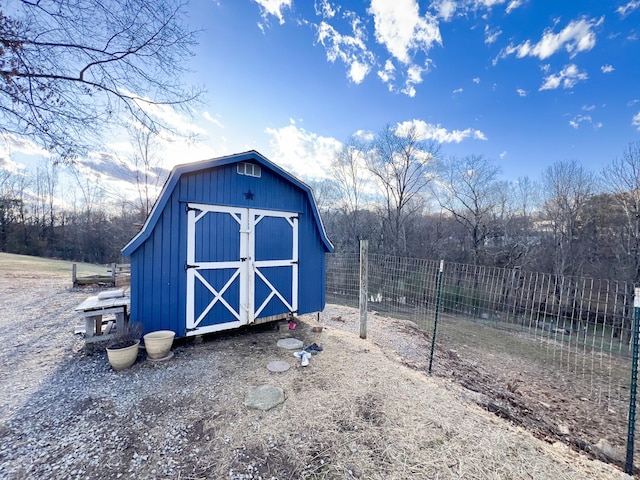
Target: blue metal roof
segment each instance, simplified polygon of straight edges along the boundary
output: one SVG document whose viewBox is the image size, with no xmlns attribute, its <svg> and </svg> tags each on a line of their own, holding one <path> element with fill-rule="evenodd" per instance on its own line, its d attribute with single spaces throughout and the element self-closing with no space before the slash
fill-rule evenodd
<svg viewBox="0 0 640 480">
<path fill-rule="evenodd" d="M 122 250 L 123 256 L 129 256 L 148 239 L 181 176 L 202 170 L 240 162 L 253 161 L 274 172 L 305 192 L 312 210 L 318 231 L 327 252 L 333 252 L 334 248 L 327 236 L 313 196 L 312 189 L 306 184 L 267 159 L 259 153 L 253 150 L 246 152 L 187 164 L 177 165 L 172 171 L 166 182 L 160 195 L 141 230 Z"/>
</svg>

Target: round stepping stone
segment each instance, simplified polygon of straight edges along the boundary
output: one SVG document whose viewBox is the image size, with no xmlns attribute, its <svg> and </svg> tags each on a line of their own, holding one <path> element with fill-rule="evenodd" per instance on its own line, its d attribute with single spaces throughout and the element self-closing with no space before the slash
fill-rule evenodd
<svg viewBox="0 0 640 480">
<path fill-rule="evenodd" d="M 244 403 L 246 407 L 266 411 L 284 402 L 285 398 L 284 392 L 281 388 L 268 385 L 262 385 L 250 391 L 246 394 Z"/>
<path fill-rule="evenodd" d="M 303 347 L 303 342 L 300 340 L 293 338 L 287 338 L 283 339 L 279 339 L 276 346 L 290 350 L 301 350 Z"/>
<path fill-rule="evenodd" d="M 273 361 L 268 363 L 267 365 L 267 369 L 272 372 L 284 372 L 290 369 L 290 364 L 285 361 L 281 361 L 277 360 L 279 361 Z"/>
</svg>

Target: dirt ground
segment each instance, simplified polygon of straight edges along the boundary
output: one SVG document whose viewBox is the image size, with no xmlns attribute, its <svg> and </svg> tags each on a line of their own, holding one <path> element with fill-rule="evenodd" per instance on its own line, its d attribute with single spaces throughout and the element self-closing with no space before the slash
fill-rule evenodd
<svg viewBox="0 0 640 480">
<path fill-rule="evenodd" d="M 55 274 L 38 275 L 0 270 L 0 364 L 0 478 L 17 479 L 66 478 L 277 479 L 628 479 L 619 469 L 569 447 L 572 443 L 555 423 L 530 422 L 537 415 L 524 385 L 502 391 L 503 378 L 450 350 L 437 349 L 437 374 L 430 377 L 425 373 L 428 338 L 405 322 L 378 316 L 371 322 L 369 339 L 361 341 L 355 333 L 357 312 L 345 307 L 328 306 L 317 324 L 316 316 L 303 317 L 296 330 L 277 330 L 262 326 L 175 343 L 172 360 L 155 364 L 147 360 L 142 350 L 134 367 L 119 373 L 112 371 L 102 350 L 87 357 L 81 337 L 73 334 L 73 327 L 82 321 L 72 309 L 92 292 L 71 290 L 68 279 Z M 265 383 L 284 389 L 286 402 L 266 412 L 247 408 L 243 401 L 250 390 Z M 277 340 L 290 336 L 325 348 L 311 359 L 309 367 L 301 367 L 290 351 L 276 347 Z M 265 367 L 271 360 L 287 360 L 292 367 L 284 373 L 270 373 Z M 576 426 L 567 421 L 568 434 L 583 439 Z M 324 326 L 322 332 L 312 332 L 311 326 Z M 550 396 L 548 408 L 559 408 Z M 596 437 L 583 440 L 590 445 Z M 517 371 L 527 365 L 513 365 Z"/>
<path fill-rule="evenodd" d="M 476 336 L 471 332 L 467 332 L 467 338 L 457 338 L 446 334 L 436 346 L 431 376 L 447 379 L 462 387 L 469 399 L 497 415 L 525 428 L 539 438 L 549 442 L 560 441 L 601 460 L 624 467 L 626 448 L 628 398 L 615 396 L 598 402 L 598 395 L 603 396 L 601 390 L 607 390 L 607 385 L 598 385 L 587 375 L 576 374 L 573 363 L 583 359 L 572 357 L 564 367 L 550 361 L 544 354 L 545 345 L 534 345 L 541 340 L 514 332 L 499 332 L 489 327 L 489 334 L 474 343 L 470 342 L 468 336 Z M 397 352 L 399 361 L 420 372 L 428 372 L 431 337 L 418 329 L 413 322 L 389 318 L 375 313 L 369 316 L 369 337 L 372 342 L 389 351 Z M 337 325 L 357 334 L 359 326 L 359 312 L 329 304 L 323 315 L 329 325 Z M 470 327 L 470 321 L 446 317 L 440 321 L 461 324 L 449 330 L 457 332 Z M 529 356 L 522 354 L 523 346 L 529 347 L 533 354 Z M 640 457 L 636 443 L 636 459 Z M 497 336 L 501 343 L 494 344 Z M 482 327 L 476 327 L 476 331 L 483 331 Z"/>
</svg>

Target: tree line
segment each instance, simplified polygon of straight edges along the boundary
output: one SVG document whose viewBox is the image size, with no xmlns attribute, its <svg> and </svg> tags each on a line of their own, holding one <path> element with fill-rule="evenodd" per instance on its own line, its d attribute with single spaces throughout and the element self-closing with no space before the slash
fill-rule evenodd
<svg viewBox="0 0 640 480">
<path fill-rule="evenodd" d="M 359 239 L 368 239 L 370 252 L 495 267 L 517 268 L 566 276 L 582 276 L 612 279 L 634 283 L 640 282 L 640 143 L 629 143 L 620 156 L 611 160 L 599 171 L 592 171 L 576 160 L 557 161 L 544 169 L 536 180 L 528 177 L 505 181 L 496 162 L 484 156 L 444 157 L 437 143 L 422 140 L 414 128 L 387 128 L 365 143 L 355 139 L 346 143 L 333 162 L 331 180 L 313 183 L 329 236 L 339 251 L 358 252 Z"/>
<path fill-rule="evenodd" d="M 587 276 L 625 281 L 632 284 L 640 281 L 640 143 L 630 143 L 619 156 L 608 163 L 598 172 L 590 171 L 576 160 L 558 161 L 544 169 L 537 179 L 504 180 L 496 162 L 484 156 L 444 157 L 437 142 L 422 139 L 416 129 L 387 126 L 370 140 L 352 138 L 336 153 L 329 177 L 319 181 L 311 181 L 327 232 L 338 252 L 358 252 L 360 239 L 368 239 L 371 253 L 375 253 L 495 267 L 518 268 L 568 276 Z M 109 194 L 96 183 L 76 172 L 76 188 L 60 185 L 59 169 L 70 167 L 45 161 L 35 169 L 17 173 L 0 163 L 0 251 L 98 263 L 121 262 L 120 250 L 136 233 L 148 214 L 159 182 L 158 175 L 133 175 L 139 198 L 130 201 Z M 151 162 L 146 143 L 136 139 L 140 157 L 135 163 L 136 171 L 149 173 Z"/>
<path fill-rule="evenodd" d="M 44 162 L 32 171 L 14 172 L 0 167 L 0 251 L 101 264 L 120 261 L 120 250 L 135 233 L 137 227 L 143 220 L 140 209 L 127 202 L 110 198 L 94 183 L 87 182 L 83 185 L 70 188 L 59 183 L 58 166 Z"/>
</svg>

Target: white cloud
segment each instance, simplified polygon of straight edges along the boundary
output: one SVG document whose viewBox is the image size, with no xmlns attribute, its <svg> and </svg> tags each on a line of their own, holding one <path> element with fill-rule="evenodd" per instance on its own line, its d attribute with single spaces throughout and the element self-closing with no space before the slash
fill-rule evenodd
<svg viewBox="0 0 640 480">
<path fill-rule="evenodd" d="M 479 77 L 476 77 L 472 79 L 473 83 L 478 84 L 480 84 L 481 80 Z"/>
<path fill-rule="evenodd" d="M 546 90 L 556 89 L 560 87 L 567 89 L 572 88 L 577 83 L 588 79 L 588 75 L 584 72 L 580 72 L 578 68 L 574 63 L 566 66 L 561 72 L 556 75 L 552 74 L 544 78 L 543 83 L 539 90 L 541 91 Z"/>
<path fill-rule="evenodd" d="M 300 177 L 309 179 L 328 177 L 330 173 L 331 163 L 342 144 L 334 138 L 320 136 L 293 124 L 280 128 L 267 128 L 264 132 L 272 136 L 270 144 L 273 150 L 272 160 Z"/>
<path fill-rule="evenodd" d="M 291 8 L 292 0 L 252 0 L 258 4 L 261 10 L 261 15 L 263 19 L 267 20 L 269 15 L 277 17 L 281 25 L 285 23 L 282 11 L 286 8 Z"/>
<path fill-rule="evenodd" d="M 639 132 L 640 130 L 640 112 L 638 112 L 632 119 L 632 126 L 636 127 Z"/>
<path fill-rule="evenodd" d="M 398 0 L 391 2 L 384 0 L 372 0 L 368 11 L 374 18 L 375 35 L 378 42 L 383 45 L 392 56 L 405 65 L 412 63 L 412 53 L 418 51 L 428 53 L 434 44 L 442 44 L 442 40 L 436 17 L 428 13 L 423 16 L 419 15 L 419 6 L 417 0 Z"/>
<path fill-rule="evenodd" d="M 504 4 L 506 0 L 474 0 L 478 7 L 479 6 L 483 6 L 487 8 L 492 8 L 492 7 L 497 5 Z"/>
<path fill-rule="evenodd" d="M 432 62 L 428 57 L 419 64 L 414 61 L 416 54 L 422 53 L 428 56 L 430 49 L 436 44 L 442 45 L 442 41 L 436 17 L 428 13 L 423 16 L 419 15 L 419 6 L 417 0 L 399 0 L 392 3 L 385 0 L 372 0 L 370 7 L 367 12 L 374 17 L 374 25 L 376 41 L 384 46 L 391 57 L 385 63 L 384 69 L 378 71 L 378 76 L 382 81 L 387 83 L 389 90 L 400 92 L 410 97 L 414 97 L 416 93 L 415 86 L 423 82 L 423 75 L 429 71 Z M 402 71 L 398 72 L 396 63 L 402 64 Z M 390 69 L 391 64 L 394 68 Z"/>
<path fill-rule="evenodd" d="M 503 159 L 507 156 L 507 151 L 502 151 L 499 155 L 500 158 Z"/>
<path fill-rule="evenodd" d="M 518 45 L 510 45 L 501 52 L 500 58 L 504 58 L 510 55 L 515 54 L 518 58 L 531 57 L 536 57 L 543 60 L 563 49 L 569 53 L 571 58 L 578 53 L 591 50 L 596 44 L 596 36 L 594 29 L 602 24 L 604 17 L 597 19 L 588 19 L 584 18 L 572 21 L 563 29 L 558 33 L 553 33 L 550 28 L 546 30 L 539 42 L 533 44 L 528 40 Z"/>
<path fill-rule="evenodd" d="M 424 140 L 434 140 L 440 143 L 459 143 L 466 139 L 487 140 L 483 132 L 469 128 L 462 130 L 448 130 L 438 124 L 434 125 L 421 120 L 414 119 L 414 120 L 402 122 L 397 125 L 397 132 L 400 133 L 414 127 L 419 137 Z"/>
<path fill-rule="evenodd" d="M 50 153 L 27 138 L 11 134 L 2 134 L 0 137 L 0 155 L 4 155 L 9 156 L 14 153 L 19 153 L 31 156 L 40 156 L 48 158 L 52 156 Z M 4 148 L 2 148 L 2 144 L 4 144 Z"/>
<path fill-rule="evenodd" d="M 373 132 L 360 129 L 353 134 L 353 137 L 358 139 L 365 143 L 373 141 L 375 137 L 375 135 Z"/>
<path fill-rule="evenodd" d="M 640 8 L 640 1 L 632 0 L 625 4 L 627 5 L 619 6 L 616 10 L 616 11 L 620 16 L 625 17 L 637 9 Z"/>
<path fill-rule="evenodd" d="M 463 92 L 463 88 L 457 88 L 452 91 L 452 95 L 455 95 Z"/>
<path fill-rule="evenodd" d="M 606 65 L 601 66 L 601 71 L 606 74 L 606 73 L 610 73 L 614 71 L 615 70 L 613 66 L 608 64 Z"/>
<path fill-rule="evenodd" d="M 413 98 L 416 94 L 415 86 L 423 82 L 423 77 L 431 68 L 432 62 L 428 55 L 431 48 L 442 41 L 436 17 L 429 13 L 420 16 L 418 2 L 414 0 L 398 0 L 392 4 L 384 0 L 372 0 L 366 14 L 372 16 L 376 41 L 385 47 L 389 55 L 387 59 L 379 60 L 368 47 L 367 25 L 372 25 L 368 18 L 366 22 L 353 12 L 347 11 L 338 16 L 339 7 L 334 7 L 325 0 L 315 4 L 316 15 L 321 16 L 323 21 L 316 25 L 316 42 L 325 48 L 328 61 L 332 63 L 339 61 L 347 65 L 347 76 L 354 84 L 360 84 L 377 64 L 377 75 L 390 91 L 402 93 Z M 457 5 L 454 0 L 444 0 L 435 6 L 443 9 L 444 14 Z M 331 19 L 338 21 L 348 20 L 351 32 L 347 33 L 341 32 Z M 420 55 L 420 61 L 414 60 Z"/>
<path fill-rule="evenodd" d="M 152 100 L 147 97 L 137 95 L 124 89 L 118 89 L 124 94 L 133 98 L 137 106 L 147 114 L 159 120 L 167 126 L 182 135 L 197 135 L 206 134 L 206 131 L 194 123 L 186 116 L 179 113 L 173 106 L 154 103 Z"/>
<path fill-rule="evenodd" d="M 329 19 L 334 18 L 336 14 L 340 7 L 333 6 L 328 0 L 322 0 L 318 3 L 314 3 L 316 14 L 321 16 L 324 18 Z"/>
<path fill-rule="evenodd" d="M 588 115 L 578 115 L 569 121 L 569 125 L 576 129 L 579 127 L 580 123 L 586 122 L 588 123 L 592 123 L 592 117 Z"/>
<path fill-rule="evenodd" d="M 380 79 L 385 83 L 389 85 L 389 89 L 392 90 L 392 84 L 395 79 L 395 67 L 392 61 L 388 59 L 385 63 L 384 69 L 378 71 L 377 73 Z"/>
<path fill-rule="evenodd" d="M 508 5 L 506 9 L 506 13 L 508 14 L 510 13 L 517 8 L 523 5 L 524 1 L 522 0 L 512 0 Z"/>
<path fill-rule="evenodd" d="M 446 22 L 450 20 L 453 16 L 456 10 L 457 6 L 456 1 L 452 0 L 438 0 L 431 3 L 431 8 L 435 9 L 438 13 L 438 16 Z"/>
<path fill-rule="evenodd" d="M 317 41 L 325 47 L 328 60 L 333 64 L 337 59 L 346 64 L 348 68 L 348 78 L 356 84 L 360 84 L 370 71 L 375 61 L 373 54 L 368 51 L 365 41 L 366 37 L 366 33 L 358 16 L 352 15 L 350 24 L 352 31 L 352 35 L 342 35 L 332 26 L 323 20 L 317 28 Z"/>
<path fill-rule="evenodd" d="M 2 172 L 7 172 L 10 174 L 16 174 L 26 169 L 26 165 L 16 162 L 10 158 L 10 152 L 0 147 L 0 190 L 2 187 L 2 178 L 9 178 Z"/>
<path fill-rule="evenodd" d="M 516 91 L 520 97 L 525 97 L 527 96 L 527 92 L 525 90 L 518 88 Z"/>
<path fill-rule="evenodd" d="M 578 114 L 569 121 L 569 125 L 575 129 L 578 129 L 583 123 L 591 125 L 593 129 L 598 129 L 602 127 L 602 122 L 595 122 L 590 114 Z M 595 105 L 583 105 L 581 109 L 584 112 L 590 112 L 595 111 L 596 108 Z"/>
<path fill-rule="evenodd" d="M 356 84 L 360 84 L 364 79 L 371 69 L 371 67 L 364 63 L 354 60 L 351 64 L 349 68 L 348 77 Z"/>
<path fill-rule="evenodd" d="M 411 65 L 407 70 L 406 75 L 405 86 L 402 92 L 412 97 L 416 96 L 415 95 L 415 90 L 414 85 L 421 84 L 423 74 L 428 71 L 428 67 L 422 67 L 418 65 Z"/>
<path fill-rule="evenodd" d="M 415 85 L 420 84 L 423 78 L 423 75 L 429 71 L 430 60 L 426 62 L 425 66 L 416 65 L 416 64 L 409 66 L 404 73 L 404 85 L 398 87 L 396 83 L 396 74 L 397 70 L 392 61 L 388 58 L 383 69 L 377 72 L 378 77 L 385 83 L 387 84 L 389 91 L 402 93 L 412 98 L 415 96 L 416 92 Z"/>
<path fill-rule="evenodd" d="M 212 123 L 221 128 L 224 128 L 224 126 L 217 118 L 213 118 L 210 114 L 210 113 L 206 111 L 202 114 L 204 119 Z"/>
<path fill-rule="evenodd" d="M 487 44 L 493 44 L 498 38 L 502 33 L 502 32 L 503 31 L 498 28 L 494 29 L 491 29 L 487 24 L 484 29 L 485 38 L 484 43 Z"/>
</svg>

